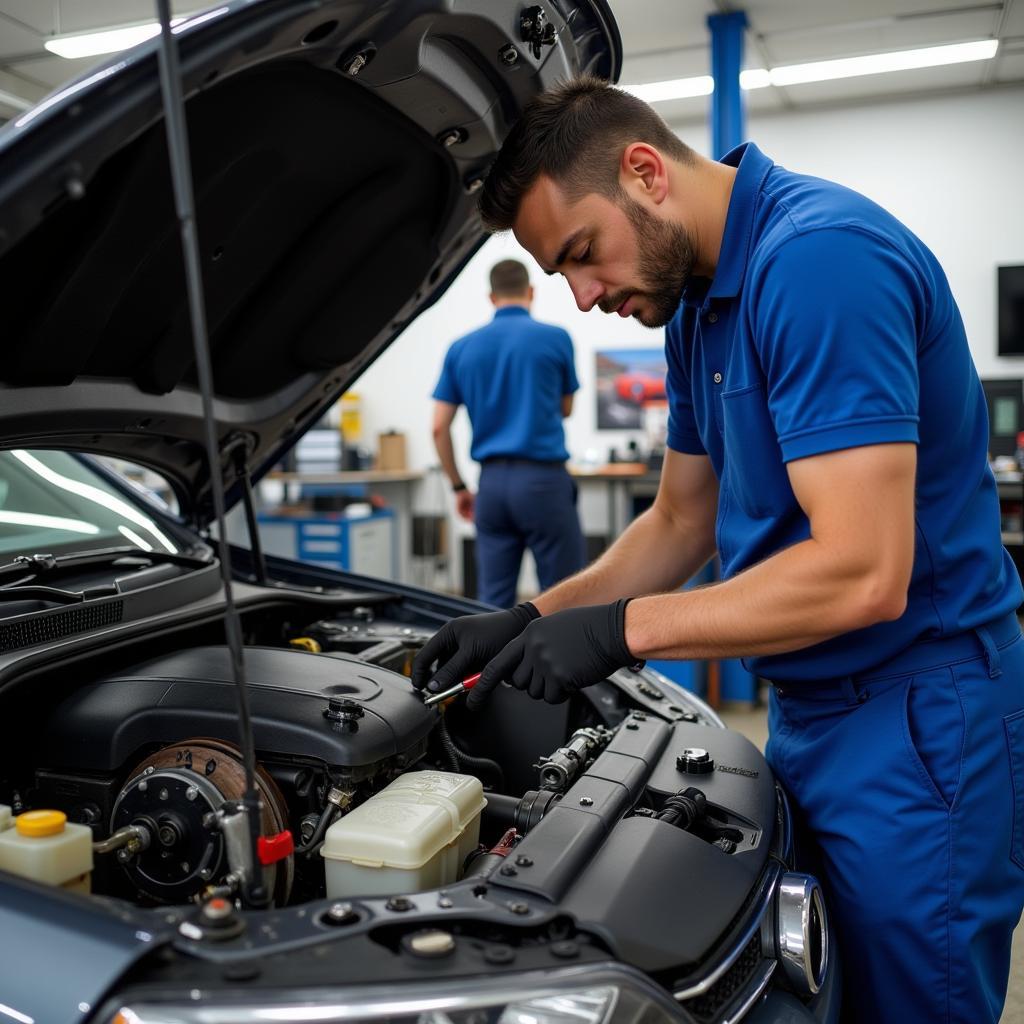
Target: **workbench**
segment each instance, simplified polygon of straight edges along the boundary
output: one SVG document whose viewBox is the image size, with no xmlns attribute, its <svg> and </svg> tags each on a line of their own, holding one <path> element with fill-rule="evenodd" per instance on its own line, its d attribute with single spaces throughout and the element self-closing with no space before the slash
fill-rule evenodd
<svg viewBox="0 0 1024 1024">
<path fill-rule="evenodd" d="M 425 475 L 422 471 L 402 470 L 362 470 L 329 472 L 272 472 L 265 479 L 284 485 L 286 502 L 297 501 L 301 492 L 313 489 L 322 493 L 337 493 L 352 487 L 371 487 L 385 498 L 394 513 L 395 537 L 395 560 L 398 582 L 411 582 L 413 495 L 415 486 Z"/>
<path fill-rule="evenodd" d="M 648 468 L 645 463 L 612 463 L 594 468 L 570 467 L 570 472 L 580 488 L 580 516 L 585 535 L 606 535 L 609 545 L 620 535 L 634 518 L 654 499 L 660 483 L 661 471 Z M 681 685 L 704 693 L 714 708 L 722 701 L 753 703 L 757 700 L 757 681 L 737 659 L 694 662 L 650 661 L 650 665 Z M 706 584 L 715 578 L 709 566 L 691 584 Z"/>
<path fill-rule="evenodd" d="M 585 534 L 607 536 L 609 544 L 618 537 L 635 517 L 634 499 L 640 497 L 654 499 L 660 480 L 660 470 L 649 469 L 646 463 L 613 463 L 593 468 L 570 466 L 569 470 L 580 490 L 579 506 L 581 521 Z"/>
</svg>

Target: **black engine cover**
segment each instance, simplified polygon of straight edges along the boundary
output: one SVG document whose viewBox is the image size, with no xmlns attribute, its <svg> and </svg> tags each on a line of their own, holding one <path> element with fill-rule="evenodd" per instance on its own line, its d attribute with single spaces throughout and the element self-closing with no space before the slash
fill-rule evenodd
<svg viewBox="0 0 1024 1024">
<path fill-rule="evenodd" d="M 314 654 L 297 650 L 250 647 L 244 653 L 256 750 L 260 758 L 285 758 L 356 769 L 365 768 L 411 749 L 427 736 L 437 721 L 437 712 L 424 706 L 405 677 L 342 654 Z M 224 646 L 209 646 L 162 657 L 84 686 L 56 707 L 45 731 L 44 765 L 52 768 L 72 766 L 79 770 L 105 772 L 118 770 L 143 747 L 177 742 L 187 737 L 208 736 L 239 744 L 237 693 L 232 678 L 229 650 Z M 331 697 L 357 702 L 355 719 L 335 722 L 324 715 Z"/>
</svg>

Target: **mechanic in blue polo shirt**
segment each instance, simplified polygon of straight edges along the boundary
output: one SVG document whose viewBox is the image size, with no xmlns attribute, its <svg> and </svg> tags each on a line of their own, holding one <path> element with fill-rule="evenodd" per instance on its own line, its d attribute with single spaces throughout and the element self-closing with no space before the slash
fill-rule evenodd
<svg viewBox="0 0 1024 1024">
<path fill-rule="evenodd" d="M 578 388 L 571 339 L 564 329 L 534 321 L 529 313 L 534 294 L 525 265 L 517 260 L 503 260 L 490 270 L 491 301 L 496 311 L 491 323 L 456 341 L 448 350 L 434 395 L 435 403 L 433 436 L 443 469 L 454 487 L 457 511 L 466 520 L 475 520 L 478 598 L 505 609 L 514 604 L 523 551 L 528 547 L 534 556 L 540 586 L 546 590 L 584 565 L 584 542 L 576 508 L 577 488 L 565 468 L 567 457 L 562 419 L 571 413 L 574 393 Z M 450 427 L 460 404 L 465 406 L 472 426 L 472 458 L 482 464 L 477 495 L 468 490 L 456 465 Z"/>
<path fill-rule="evenodd" d="M 987 411 L 958 310 L 942 269 L 923 243 L 886 211 L 851 190 L 780 168 L 750 143 L 714 163 L 695 154 L 643 102 L 593 79 L 580 79 L 536 99 L 510 133 L 482 192 L 481 211 L 492 230 L 511 229 L 544 270 L 564 275 L 582 311 L 593 307 L 666 329 L 671 419 L 658 500 L 596 564 L 526 606 L 452 621 L 422 653 L 413 680 L 423 686 L 436 658 L 441 686 L 487 664 L 468 701 L 478 705 L 501 680 L 554 702 L 640 658 L 745 658 L 748 669 L 772 681 L 768 758 L 816 843 L 840 945 L 849 1018 L 860 1022 L 996 1022 L 1006 993 L 1011 935 L 1024 903 L 1024 642 L 1014 613 L 1022 598 L 1020 580 L 1000 540 L 997 489 L 987 463 Z M 724 582 L 692 591 L 674 591 L 718 550 Z"/>
</svg>

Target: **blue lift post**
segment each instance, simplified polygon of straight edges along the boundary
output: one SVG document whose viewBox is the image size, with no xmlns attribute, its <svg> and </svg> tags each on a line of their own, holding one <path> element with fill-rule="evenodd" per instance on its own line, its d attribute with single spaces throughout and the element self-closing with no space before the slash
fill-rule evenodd
<svg viewBox="0 0 1024 1024">
<path fill-rule="evenodd" d="M 708 16 L 707 21 L 711 36 L 711 65 L 714 87 L 711 99 L 711 147 L 713 158 L 718 159 L 745 141 L 745 116 L 743 99 L 740 86 L 740 73 L 742 69 L 744 37 L 747 21 L 745 12 L 739 11 Z M 746 670 L 740 660 L 721 660 L 720 665 L 720 686 L 719 695 L 722 700 L 753 702 L 757 699 L 757 679 Z"/>
<path fill-rule="evenodd" d="M 711 35 L 712 76 L 714 84 L 711 102 L 712 157 L 718 159 L 743 142 L 745 137 L 744 108 L 740 86 L 740 73 L 742 69 L 744 36 L 747 20 L 745 11 L 708 15 L 707 22 Z"/>
</svg>

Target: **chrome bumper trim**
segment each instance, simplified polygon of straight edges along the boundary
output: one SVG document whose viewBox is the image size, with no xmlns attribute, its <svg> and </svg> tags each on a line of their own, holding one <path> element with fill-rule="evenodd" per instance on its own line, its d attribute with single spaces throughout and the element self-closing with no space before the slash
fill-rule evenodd
<svg viewBox="0 0 1024 1024">
<path fill-rule="evenodd" d="M 756 984 L 742 1004 L 733 1015 L 722 1019 L 721 1024 L 737 1024 L 750 1010 L 766 989 L 778 964 L 774 959 L 765 963 L 761 975 Z"/>
<path fill-rule="evenodd" d="M 781 866 L 776 862 L 772 862 L 767 870 L 757 897 L 757 907 L 751 916 L 751 922 L 722 960 L 718 962 L 712 971 L 698 982 L 685 988 L 673 991 L 672 996 L 680 1002 L 704 994 L 731 968 L 753 937 L 762 928 L 764 917 L 772 910 L 776 885 L 782 872 Z"/>
</svg>

